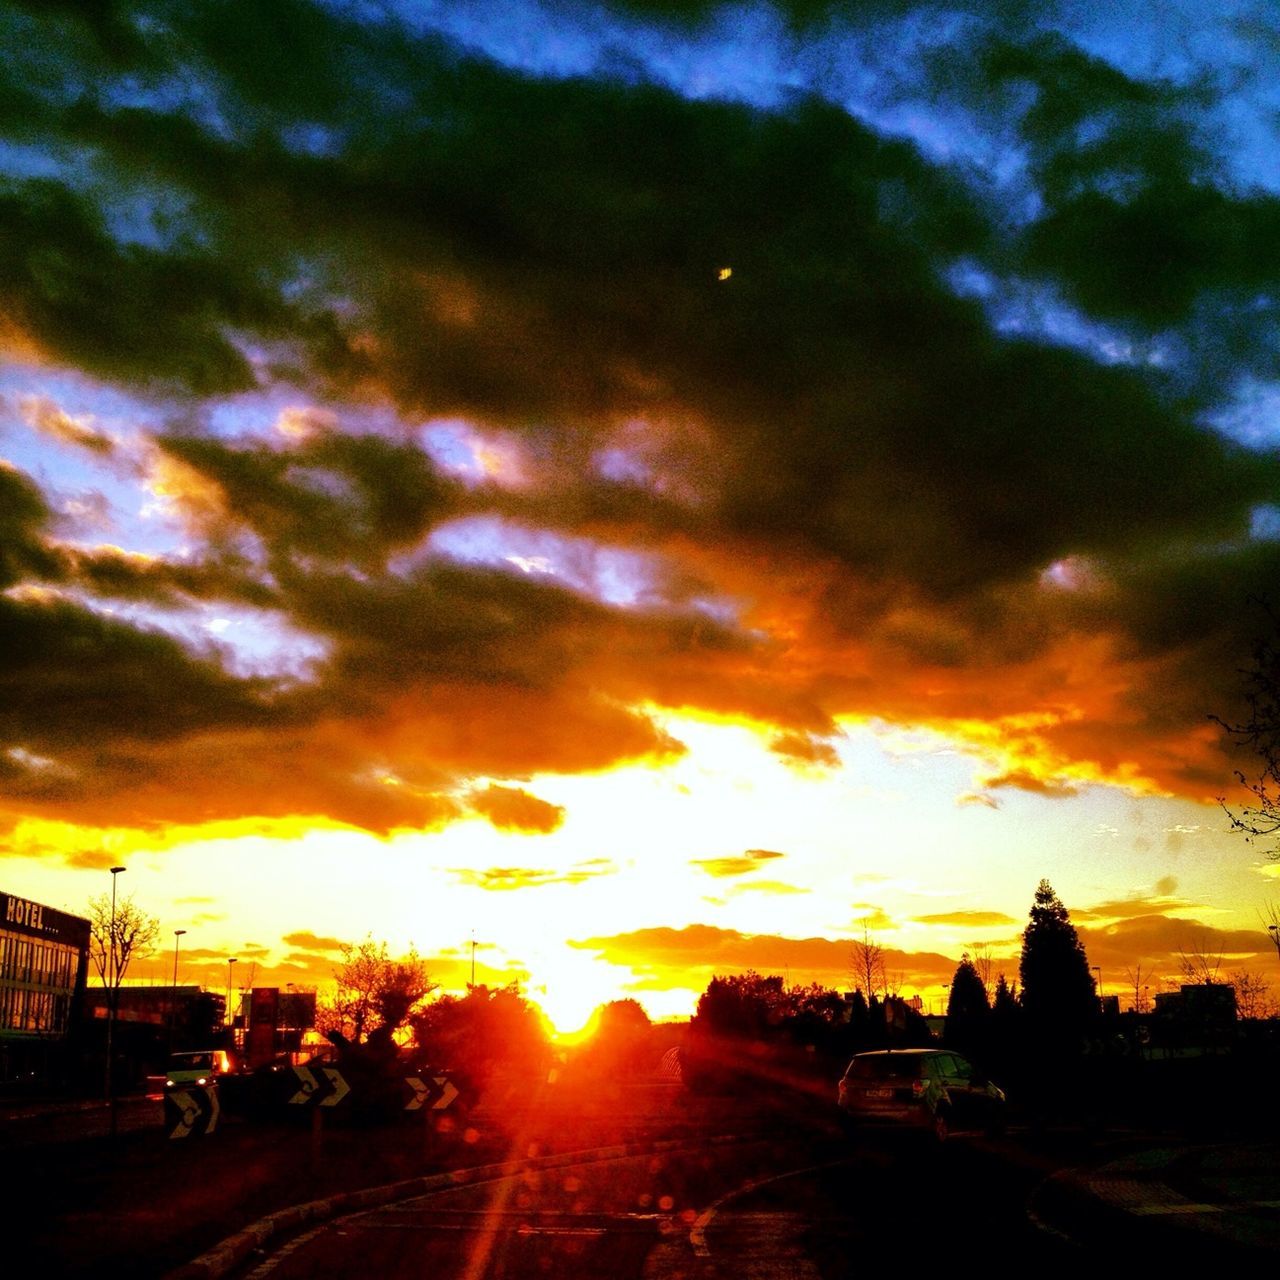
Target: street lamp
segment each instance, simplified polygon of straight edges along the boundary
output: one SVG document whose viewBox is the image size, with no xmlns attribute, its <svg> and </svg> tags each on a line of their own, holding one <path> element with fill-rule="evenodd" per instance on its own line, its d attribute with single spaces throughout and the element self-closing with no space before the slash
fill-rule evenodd
<svg viewBox="0 0 1280 1280">
<path fill-rule="evenodd" d="M 171 1000 L 169 1014 L 169 1046 L 172 1053 L 174 1025 L 176 1016 L 179 942 L 181 936 L 185 935 L 186 929 L 174 929 L 175 943 Z"/>
<path fill-rule="evenodd" d="M 237 961 L 237 958 L 228 958 L 228 974 L 226 1008 L 226 1023 L 228 1027 L 232 1027 L 232 968 Z"/>
<path fill-rule="evenodd" d="M 1267 929 L 1276 948 L 1278 957 L 1280 957 L 1280 924 L 1276 923 L 1267 924 Z"/>
<path fill-rule="evenodd" d="M 113 1139 L 117 1130 L 117 1120 L 113 1082 L 112 1064 L 113 1050 L 113 1030 L 116 1007 L 115 991 L 116 955 L 116 885 L 118 875 L 128 869 L 122 865 L 110 868 L 112 883 L 111 911 L 106 960 L 107 992 L 107 1011 L 105 1091 L 110 1113 L 110 1132 Z"/>
</svg>

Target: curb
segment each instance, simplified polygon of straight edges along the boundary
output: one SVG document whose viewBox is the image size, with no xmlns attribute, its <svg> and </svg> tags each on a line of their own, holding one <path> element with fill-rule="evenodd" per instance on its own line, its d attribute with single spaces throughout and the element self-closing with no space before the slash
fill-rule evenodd
<svg viewBox="0 0 1280 1280">
<path fill-rule="evenodd" d="M 682 1148 L 692 1145 L 688 1139 L 666 1139 L 645 1143 L 631 1143 L 460 1169 L 342 1193 L 273 1212 L 221 1241 L 212 1249 L 166 1274 L 162 1280 L 222 1280 L 257 1250 L 262 1250 L 273 1240 L 297 1230 L 353 1212 L 375 1208 L 402 1199 L 448 1189 L 497 1180 L 533 1170 L 551 1169 L 588 1161 L 602 1161 Z M 725 1145 L 749 1139 L 749 1135 L 715 1135 L 698 1141 L 703 1145 Z"/>
</svg>

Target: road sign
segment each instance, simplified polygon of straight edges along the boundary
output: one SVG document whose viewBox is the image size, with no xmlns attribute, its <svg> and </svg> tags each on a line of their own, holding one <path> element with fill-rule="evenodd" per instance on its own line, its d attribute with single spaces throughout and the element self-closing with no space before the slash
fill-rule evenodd
<svg viewBox="0 0 1280 1280">
<path fill-rule="evenodd" d="M 197 1086 L 193 1085 L 166 1093 L 164 1097 L 165 1124 L 170 1139 L 186 1138 L 193 1135 L 210 1134 L 216 1130 L 220 1114 L 220 1105 L 217 1086 Z"/>
<path fill-rule="evenodd" d="M 336 1068 L 317 1065 L 297 1065 L 292 1068 L 299 1083 L 299 1088 L 287 1101 L 293 1105 L 312 1105 L 322 1107 L 332 1107 L 338 1105 L 350 1091 L 350 1087 L 342 1073 Z"/>
<path fill-rule="evenodd" d="M 411 1094 L 409 1101 L 405 1105 L 404 1110 L 411 1111 L 426 1109 L 439 1111 L 447 1109 L 458 1096 L 458 1088 L 445 1076 L 409 1076 L 404 1078 Z"/>
</svg>

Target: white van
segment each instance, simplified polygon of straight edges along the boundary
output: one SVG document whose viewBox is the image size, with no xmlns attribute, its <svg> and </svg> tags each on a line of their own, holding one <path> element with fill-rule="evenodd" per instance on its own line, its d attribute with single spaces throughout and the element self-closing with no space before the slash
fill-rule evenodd
<svg viewBox="0 0 1280 1280">
<path fill-rule="evenodd" d="M 230 1073 L 232 1069 L 230 1056 L 226 1050 L 215 1049 L 170 1054 L 165 1081 L 165 1089 L 194 1084 L 202 1086 L 216 1083 L 218 1077 Z"/>
</svg>

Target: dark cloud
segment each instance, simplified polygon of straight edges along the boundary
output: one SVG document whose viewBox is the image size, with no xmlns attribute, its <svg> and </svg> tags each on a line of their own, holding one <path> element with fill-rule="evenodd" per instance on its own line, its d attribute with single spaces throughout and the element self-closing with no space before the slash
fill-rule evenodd
<svg viewBox="0 0 1280 1280">
<path fill-rule="evenodd" d="M 440 517 L 451 509 L 452 487 L 440 477 L 429 459 L 419 448 L 370 435 L 346 436 L 334 431 L 318 430 L 292 448 L 274 448 L 259 441 L 242 441 L 234 446 L 199 436 L 167 436 L 159 442 L 166 454 L 179 460 L 215 489 L 220 500 L 217 510 L 205 513 L 221 525 L 250 528 L 264 540 L 271 551 L 273 567 L 283 574 L 299 558 L 354 566 L 367 572 L 385 569 L 388 554 L 415 545 Z"/>
<path fill-rule="evenodd" d="M 918 68 L 929 93 L 1010 131 L 1034 195 L 1015 218 L 967 166 L 943 163 L 812 97 L 767 110 L 676 96 L 632 72 L 554 79 L 514 73 L 389 20 L 366 23 L 307 2 L 186 6 L 148 3 L 5 7 L 0 15 L 14 57 L 0 73 L 0 134 L 45 149 L 49 163 L 0 181 L 0 293 L 7 341 L 40 358 L 172 399 L 156 457 L 190 484 L 173 497 L 197 549 L 181 561 L 55 542 L 47 498 L 31 478 L 0 469 L 0 588 L 23 587 L 0 601 L 0 748 L 14 747 L 0 789 L 12 807 L 151 823 L 250 813 L 323 815 L 380 831 L 452 821 L 471 775 L 512 779 L 673 756 L 682 749 L 634 706 L 693 707 L 764 723 L 784 759 L 833 767 L 836 717 L 1000 725 L 1001 767 L 984 784 L 1068 796 L 1085 781 L 1121 779 L 1204 798 L 1229 774 L 1205 716 L 1230 710 L 1253 623 L 1240 604 L 1275 583 L 1280 545 L 1249 540 L 1251 512 L 1280 495 L 1280 462 L 1207 429 L 1208 384 L 1223 388 L 1272 341 L 1278 202 L 1223 178 L 1203 121 L 1216 89 L 1137 80 L 1028 23 L 1054 17 L 1040 6 L 975 7 L 963 41 Z M 627 609 L 550 579 L 441 560 L 426 545 L 448 520 L 482 513 L 651 558 L 655 585 Z M 324 650 L 307 684 L 240 679 L 218 657 L 82 606 L 85 595 L 173 608 L 221 599 L 273 610 Z M 961 258 L 998 278 L 1052 282 L 1084 315 L 1186 351 L 1186 373 L 1004 334 L 947 280 Z M 521 480 L 452 480 L 413 439 L 420 419 L 462 416 L 518 442 Z M 200 402 L 261 386 L 329 402 L 335 412 L 294 440 L 229 439 Z M 521 829 L 550 830 L 556 813 L 514 787 L 466 801 Z M 46 402 L 32 410 L 36 428 L 106 458 L 112 443 Z M 391 400 L 403 434 L 350 429 L 341 410 Z M 829 6 L 789 5 L 798 32 Z M 676 7 L 641 3 L 627 9 L 665 22 Z M 883 3 L 874 20 L 894 21 L 912 7 Z"/>
</svg>

